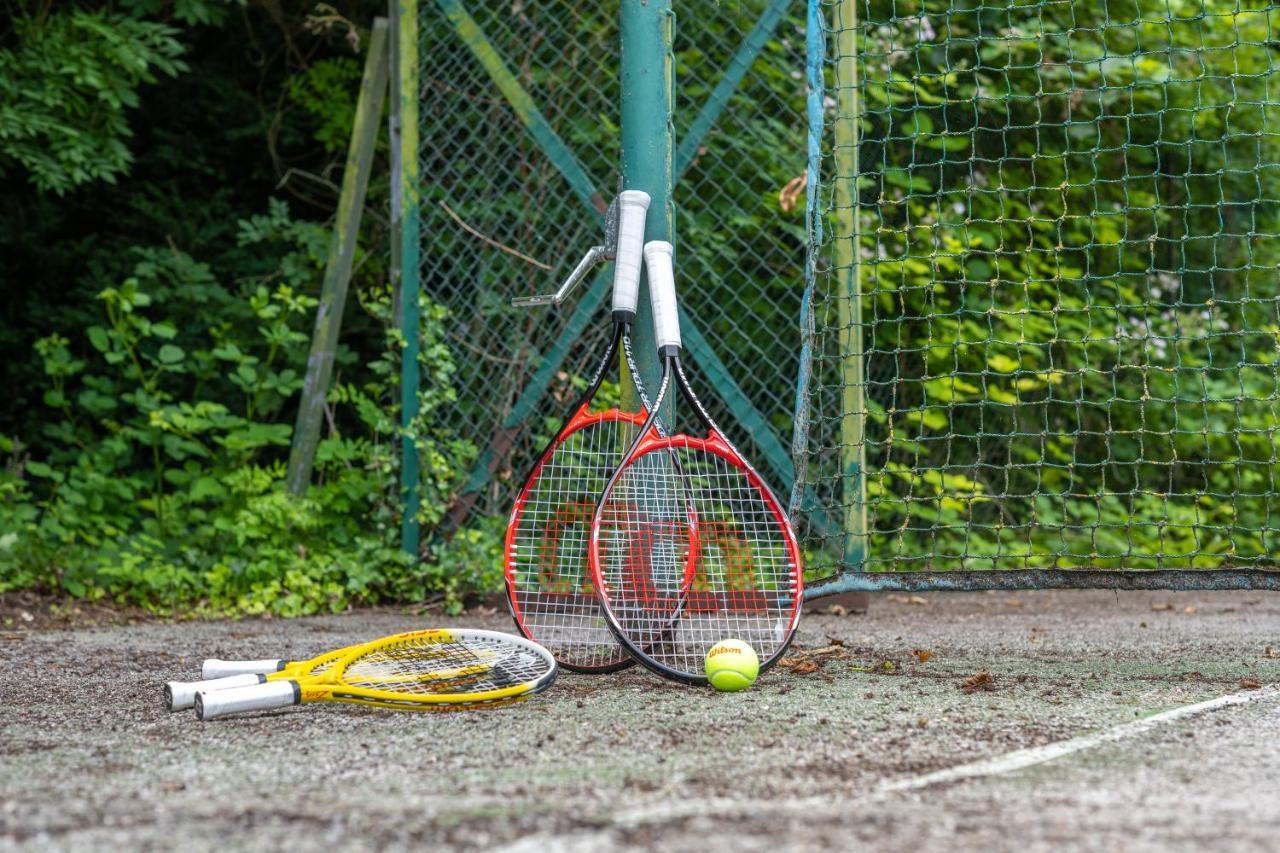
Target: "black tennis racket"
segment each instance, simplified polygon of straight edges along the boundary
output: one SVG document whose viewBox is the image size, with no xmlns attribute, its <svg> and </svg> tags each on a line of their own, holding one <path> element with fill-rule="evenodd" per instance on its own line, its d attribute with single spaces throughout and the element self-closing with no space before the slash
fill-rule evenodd
<svg viewBox="0 0 1280 853">
<path fill-rule="evenodd" d="M 612 311 L 613 331 L 585 391 L 574 404 L 567 419 L 537 459 L 514 504 L 507 529 L 504 566 L 509 605 L 522 635 L 547 647 L 564 668 L 586 672 L 609 672 L 631 665 L 634 661 L 613 638 L 597 602 L 587 559 L 587 540 L 597 499 L 646 419 L 644 386 L 632 356 L 630 334 L 637 305 L 645 221 L 651 197 L 641 191 L 624 191 L 618 195 L 605 245 L 591 250 L 555 296 L 520 299 L 521 305 L 557 304 L 596 261 L 615 257 Z M 622 353 L 642 404 L 639 411 L 629 412 L 615 408 L 591 411 L 602 382 Z"/>
<path fill-rule="evenodd" d="M 756 471 L 715 424 L 691 388 L 680 360 L 681 346 L 671 244 L 654 241 L 644 246 L 662 371 L 660 384 L 640 434 L 604 487 L 593 516 L 588 554 L 597 597 L 611 631 L 632 656 L 663 676 L 693 683 L 706 683 L 704 661 L 707 650 L 724 639 L 740 639 L 755 647 L 763 671 L 777 661 L 790 643 L 799 620 L 803 588 L 800 550 L 781 503 Z M 673 382 L 694 414 L 702 435 L 664 435 L 657 429 L 659 412 Z"/>
</svg>

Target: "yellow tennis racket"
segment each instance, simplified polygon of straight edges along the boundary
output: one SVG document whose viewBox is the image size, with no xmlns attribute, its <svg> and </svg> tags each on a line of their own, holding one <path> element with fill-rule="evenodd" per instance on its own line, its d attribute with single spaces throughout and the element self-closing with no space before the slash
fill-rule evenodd
<svg viewBox="0 0 1280 853">
<path fill-rule="evenodd" d="M 165 706 L 171 712 L 193 708 L 197 692 L 258 685 L 272 681 L 320 674 L 344 655 L 367 644 L 361 643 L 326 652 L 311 659 L 296 661 L 273 659 L 231 661 L 218 659 L 206 659 L 202 665 L 202 680 L 186 682 L 174 681 L 166 683 L 164 687 Z"/>
<path fill-rule="evenodd" d="M 546 648 L 519 637 L 492 631 L 435 629 L 396 635 L 338 651 L 339 657 L 318 671 L 274 677 L 255 685 L 197 691 L 194 702 L 198 719 L 209 720 L 236 713 L 274 709 L 312 702 L 343 702 L 406 710 L 444 710 L 508 703 L 521 700 L 551 686 L 557 674 L 557 664 Z"/>
<path fill-rule="evenodd" d="M 288 670 L 307 669 L 307 665 L 318 658 L 302 660 L 271 659 L 249 660 L 225 660 L 216 658 L 204 660 L 201 670 L 201 679 L 210 680 L 245 674 L 272 674 Z M 329 651 L 319 657 L 326 657 L 344 652 L 365 644 L 364 642 Z"/>
</svg>

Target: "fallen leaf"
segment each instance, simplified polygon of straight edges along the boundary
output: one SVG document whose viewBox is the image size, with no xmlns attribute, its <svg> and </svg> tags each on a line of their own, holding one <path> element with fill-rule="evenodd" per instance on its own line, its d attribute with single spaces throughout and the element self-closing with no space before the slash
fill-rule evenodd
<svg viewBox="0 0 1280 853">
<path fill-rule="evenodd" d="M 846 608 L 840 605 L 832 605 L 826 608 L 826 613 L 832 615 L 840 617 L 846 616 L 848 612 Z"/>
<path fill-rule="evenodd" d="M 1242 689 L 1253 690 L 1260 689 L 1262 686 L 1260 682 L 1254 679 L 1248 678 L 1240 680 L 1239 684 Z"/>
<path fill-rule="evenodd" d="M 1166 602 L 1161 603 L 1154 603 L 1150 606 L 1152 611 L 1169 611 L 1173 609 L 1173 604 Z"/>
<path fill-rule="evenodd" d="M 1186 614 L 1193 614 L 1197 612 L 1197 608 L 1194 606 L 1186 606 L 1183 611 Z"/>
<path fill-rule="evenodd" d="M 827 639 L 830 646 L 839 647 L 843 647 L 845 642 L 841 639 L 829 636 L 828 635 Z"/>
<path fill-rule="evenodd" d="M 28 622 L 34 621 L 34 618 L 32 614 L 24 610 L 20 613 L 20 617 L 23 621 Z"/>
<path fill-rule="evenodd" d="M 1023 606 L 1023 602 L 1019 599 L 1015 598 L 1010 598 L 1005 601 L 1006 606 L 1019 607 Z"/>
<path fill-rule="evenodd" d="M 908 604 L 919 605 L 927 605 L 927 600 L 920 596 L 912 596 L 908 598 Z"/>
<path fill-rule="evenodd" d="M 818 670 L 819 666 L 816 662 L 810 661 L 797 661 L 790 668 L 794 674 L 807 674 L 812 673 Z"/>
<path fill-rule="evenodd" d="M 961 683 L 960 687 L 965 693 L 970 694 L 979 691 L 992 691 L 994 688 L 994 681 L 991 675 L 987 671 L 982 671 L 967 678 Z"/>
<path fill-rule="evenodd" d="M 1280 657 L 1280 652 L 1279 652 L 1271 646 L 1267 645 L 1264 649 L 1264 656 L 1268 658 L 1273 658 Z"/>
<path fill-rule="evenodd" d="M 928 727 L 929 721 L 927 717 L 922 716 L 917 719 L 917 727 L 922 729 Z"/>
<path fill-rule="evenodd" d="M 913 649 L 912 653 L 920 663 L 924 663 L 928 661 L 933 657 L 933 653 L 930 651 L 922 649 Z"/>
</svg>

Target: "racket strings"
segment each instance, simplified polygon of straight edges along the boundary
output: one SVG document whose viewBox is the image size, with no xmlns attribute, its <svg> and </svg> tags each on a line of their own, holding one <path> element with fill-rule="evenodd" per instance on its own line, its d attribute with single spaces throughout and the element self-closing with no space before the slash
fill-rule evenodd
<svg viewBox="0 0 1280 853">
<path fill-rule="evenodd" d="M 597 499 L 639 429 L 628 421 L 605 419 L 580 428 L 566 436 L 542 462 L 520 509 L 507 559 L 509 578 L 522 625 L 529 636 L 548 648 L 560 663 L 586 668 L 607 667 L 626 661 L 629 657 L 617 644 L 604 621 L 594 592 L 587 554 L 590 529 Z"/>
<path fill-rule="evenodd" d="M 537 681 L 547 674 L 551 666 L 548 660 L 531 649 L 496 639 L 471 637 L 463 641 L 439 642 L 408 642 L 374 649 L 350 662 L 342 674 L 342 681 L 348 686 L 409 694 L 457 694 L 480 693 Z"/>
<path fill-rule="evenodd" d="M 670 449 L 658 448 L 635 458 L 622 473 L 601 509 L 598 551 L 607 606 L 622 632 L 652 660 L 675 671 L 699 677 L 707 650 L 722 639 L 735 638 L 747 641 L 767 661 L 786 645 L 796 607 L 799 571 L 789 536 L 778 518 L 779 508 L 744 469 L 717 454 L 684 444 L 676 437 Z"/>
</svg>

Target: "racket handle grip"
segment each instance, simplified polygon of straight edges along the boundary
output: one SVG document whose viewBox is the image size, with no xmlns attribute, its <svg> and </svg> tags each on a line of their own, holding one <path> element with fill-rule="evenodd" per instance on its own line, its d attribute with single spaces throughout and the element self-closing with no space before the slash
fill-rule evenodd
<svg viewBox="0 0 1280 853">
<path fill-rule="evenodd" d="M 663 241 L 651 241 L 644 245 L 645 264 L 647 269 L 656 340 L 660 355 L 667 355 L 666 349 L 680 350 L 681 342 L 673 267 L 673 248 L 671 243 Z"/>
<path fill-rule="evenodd" d="M 283 680 L 258 685 L 198 692 L 195 699 L 196 718 L 205 721 L 233 714 L 281 708 L 299 704 L 301 700 L 300 688 L 295 681 Z"/>
<path fill-rule="evenodd" d="M 165 706 L 170 712 L 188 709 L 194 706 L 196 694 L 201 691 L 211 691 L 237 687 L 252 686 L 264 683 L 265 679 L 263 674 L 245 674 L 188 682 L 167 682 L 164 686 Z"/>
<path fill-rule="evenodd" d="M 647 211 L 651 200 L 648 193 L 637 190 L 626 190 L 618 195 L 618 229 L 614 273 L 612 310 L 615 316 L 622 314 L 629 320 L 633 318 L 636 312 L 643 254 L 643 242 Z"/>
<path fill-rule="evenodd" d="M 287 666 L 287 661 L 279 659 L 247 660 L 236 661 L 216 659 L 206 659 L 202 665 L 201 676 L 204 680 L 216 679 L 234 675 L 251 674 L 265 674 L 281 671 Z"/>
</svg>

